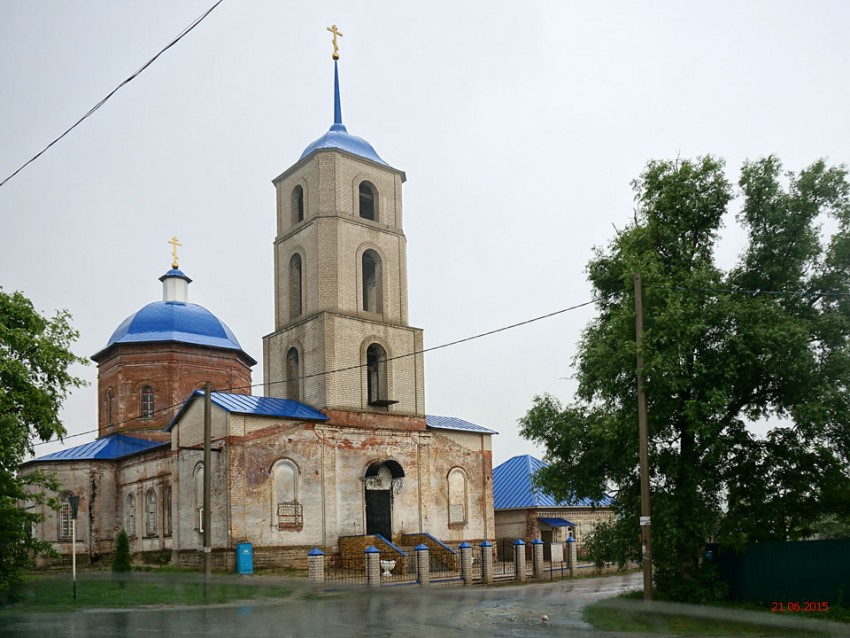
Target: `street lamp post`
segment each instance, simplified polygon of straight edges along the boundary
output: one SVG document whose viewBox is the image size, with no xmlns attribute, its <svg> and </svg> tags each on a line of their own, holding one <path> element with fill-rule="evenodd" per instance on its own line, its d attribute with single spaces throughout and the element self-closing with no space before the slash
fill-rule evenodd
<svg viewBox="0 0 850 638">
<path fill-rule="evenodd" d="M 71 536 L 72 548 L 72 570 L 73 592 L 73 599 L 76 600 L 76 522 L 80 497 L 78 496 L 70 496 L 68 499 L 71 512 L 72 532 Z"/>
</svg>

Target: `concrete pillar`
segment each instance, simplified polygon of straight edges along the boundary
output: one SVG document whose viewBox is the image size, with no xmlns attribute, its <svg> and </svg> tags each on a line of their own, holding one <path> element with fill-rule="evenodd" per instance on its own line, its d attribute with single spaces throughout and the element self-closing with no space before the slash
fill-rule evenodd
<svg viewBox="0 0 850 638">
<path fill-rule="evenodd" d="M 518 539 L 512 544 L 514 545 L 515 559 L 515 578 L 521 582 L 526 581 L 526 566 L 525 543 L 522 539 Z"/>
<path fill-rule="evenodd" d="M 575 538 L 571 537 L 567 539 L 567 559 L 569 566 L 571 577 L 575 577 L 577 573 L 577 547 Z"/>
<path fill-rule="evenodd" d="M 544 545 L 541 539 L 534 539 L 532 542 L 532 549 L 533 571 L 534 577 L 541 580 L 544 576 Z"/>
<path fill-rule="evenodd" d="M 492 585 L 493 581 L 493 545 L 486 540 L 480 544 L 481 552 L 481 560 L 482 582 L 487 585 Z"/>
<path fill-rule="evenodd" d="M 324 588 L 325 572 L 324 566 L 325 564 L 325 556 L 323 552 L 317 548 L 313 548 L 308 554 L 308 575 L 310 583 L 315 587 L 313 588 L 320 590 Z"/>
<path fill-rule="evenodd" d="M 380 557 L 380 551 L 372 545 L 365 549 L 366 559 L 366 563 L 367 583 L 371 586 L 380 586 L 381 580 Z"/>
<path fill-rule="evenodd" d="M 461 554 L 460 558 L 461 566 L 461 575 L 465 585 L 471 585 L 473 581 L 473 572 L 472 547 L 468 542 L 464 542 L 459 545 L 459 547 Z"/>
<path fill-rule="evenodd" d="M 417 563 L 417 580 L 421 586 L 428 586 L 430 583 L 430 551 L 428 546 L 423 543 L 415 547 Z"/>
</svg>

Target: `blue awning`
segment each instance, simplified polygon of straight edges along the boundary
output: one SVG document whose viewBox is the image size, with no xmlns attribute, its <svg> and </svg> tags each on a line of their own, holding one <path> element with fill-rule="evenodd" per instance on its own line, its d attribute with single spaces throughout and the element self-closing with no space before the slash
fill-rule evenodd
<svg viewBox="0 0 850 638">
<path fill-rule="evenodd" d="M 543 523 L 552 527 L 576 527 L 576 524 L 562 518 L 537 518 L 538 522 Z"/>
</svg>

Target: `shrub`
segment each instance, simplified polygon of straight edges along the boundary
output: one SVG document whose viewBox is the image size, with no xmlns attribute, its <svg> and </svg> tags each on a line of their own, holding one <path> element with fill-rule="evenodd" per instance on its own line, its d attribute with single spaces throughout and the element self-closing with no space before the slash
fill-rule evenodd
<svg viewBox="0 0 850 638">
<path fill-rule="evenodd" d="M 131 572 L 131 561 L 129 545 L 129 539 L 126 532 L 123 528 L 119 533 L 116 539 L 116 543 L 115 554 L 112 565 L 112 571 L 119 573 Z"/>
</svg>

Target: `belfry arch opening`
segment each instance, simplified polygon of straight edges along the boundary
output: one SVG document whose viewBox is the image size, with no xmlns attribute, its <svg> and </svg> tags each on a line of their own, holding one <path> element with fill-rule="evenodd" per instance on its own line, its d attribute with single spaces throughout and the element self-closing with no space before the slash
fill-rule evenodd
<svg viewBox="0 0 850 638">
<path fill-rule="evenodd" d="M 292 191 L 291 202 L 291 213 L 292 223 L 296 224 L 304 220 L 304 192 L 301 185 L 297 185 Z"/>
<path fill-rule="evenodd" d="M 377 191 L 371 183 L 367 181 L 362 181 L 359 186 L 359 215 L 361 218 L 373 221 L 377 221 Z"/>
<path fill-rule="evenodd" d="M 383 300 L 382 290 L 383 286 L 382 277 L 382 264 L 380 256 L 373 250 L 369 249 L 364 252 L 362 256 L 362 306 L 364 311 L 379 314 L 383 312 Z"/>
</svg>

